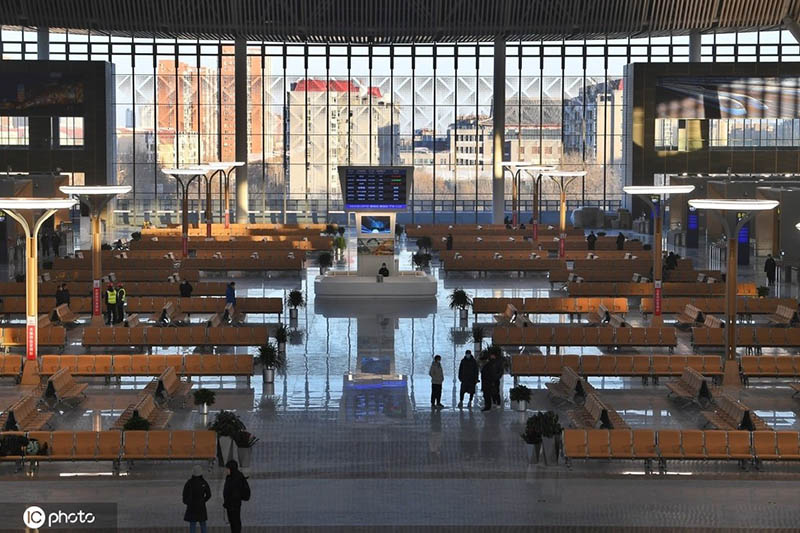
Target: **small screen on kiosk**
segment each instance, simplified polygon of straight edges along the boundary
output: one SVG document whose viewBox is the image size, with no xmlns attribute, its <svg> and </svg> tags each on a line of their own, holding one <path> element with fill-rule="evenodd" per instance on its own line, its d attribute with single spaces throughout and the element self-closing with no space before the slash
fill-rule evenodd
<svg viewBox="0 0 800 533">
<path fill-rule="evenodd" d="M 391 224 L 389 216 L 379 216 L 361 215 L 361 227 L 360 232 L 363 234 L 376 234 L 391 233 Z"/>
</svg>

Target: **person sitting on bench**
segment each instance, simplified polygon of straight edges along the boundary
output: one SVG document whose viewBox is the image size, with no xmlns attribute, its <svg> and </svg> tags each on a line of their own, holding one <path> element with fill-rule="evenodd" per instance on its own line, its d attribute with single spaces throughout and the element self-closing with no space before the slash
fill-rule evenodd
<svg viewBox="0 0 800 533">
<path fill-rule="evenodd" d="M 390 274 L 387 266 L 386 263 L 382 263 L 382 265 L 377 274 L 383 277 L 388 277 Z"/>
</svg>

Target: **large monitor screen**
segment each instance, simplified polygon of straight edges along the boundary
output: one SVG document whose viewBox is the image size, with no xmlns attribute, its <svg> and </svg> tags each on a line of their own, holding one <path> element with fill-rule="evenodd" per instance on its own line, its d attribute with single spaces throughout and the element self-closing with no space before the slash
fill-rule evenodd
<svg viewBox="0 0 800 533">
<path fill-rule="evenodd" d="M 345 209 L 349 210 L 366 209 L 399 210 L 407 208 L 410 172 L 413 170 L 409 167 L 339 167 L 341 185 L 344 199 Z"/>
</svg>

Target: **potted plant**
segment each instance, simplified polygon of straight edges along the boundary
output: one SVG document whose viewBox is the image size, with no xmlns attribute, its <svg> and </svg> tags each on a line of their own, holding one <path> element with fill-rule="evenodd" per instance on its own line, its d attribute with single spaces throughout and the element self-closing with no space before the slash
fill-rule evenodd
<svg viewBox="0 0 800 533">
<path fill-rule="evenodd" d="M 131 239 L 134 241 L 140 241 L 142 237 L 142 233 L 137 231 L 138 232 L 132 232 L 131 235 Z"/>
<path fill-rule="evenodd" d="M 257 361 L 262 365 L 262 378 L 265 383 L 270 383 L 274 382 L 275 371 L 284 371 L 286 364 L 285 353 L 279 352 L 273 343 L 269 342 L 259 347 Z"/>
<path fill-rule="evenodd" d="M 540 453 L 542 442 L 542 436 L 539 428 L 541 421 L 540 421 L 542 413 L 537 413 L 527 419 L 525 429 L 521 436 L 527 445 L 528 458 L 528 462 L 535 464 L 539 462 Z"/>
<path fill-rule="evenodd" d="M 237 448 L 239 466 L 245 468 L 250 466 L 252 452 L 252 448 L 259 439 L 246 430 L 241 430 L 234 435 L 233 440 Z"/>
<path fill-rule="evenodd" d="M 148 431 L 150 428 L 150 421 L 146 419 L 139 416 L 138 412 L 134 412 L 130 419 L 124 424 L 123 429 L 125 431 Z"/>
<path fill-rule="evenodd" d="M 523 385 L 517 385 L 519 386 L 513 387 L 509 390 L 509 395 L 512 409 L 517 411 L 524 412 L 527 410 L 527 405 L 531 398 L 531 390 L 527 387 Z"/>
<path fill-rule="evenodd" d="M 757 287 L 757 294 L 759 298 L 766 298 L 769 294 L 769 287 L 765 286 L 761 286 Z"/>
<path fill-rule="evenodd" d="M 462 326 L 466 325 L 468 317 L 468 309 L 472 304 L 472 300 L 466 292 L 461 288 L 455 288 L 449 297 L 449 306 L 451 310 L 458 310 L 459 316 L 459 320 Z"/>
<path fill-rule="evenodd" d="M 427 236 L 424 236 L 417 239 L 416 243 L 419 250 L 429 252 L 432 246 L 432 242 L 431 238 Z"/>
<path fill-rule="evenodd" d="M 228 460 L 232 458 L 233 442 L 233 438 L 237 433 L 246 429 L 245 425 L 237 415 L 230 411 L 221 410 L 216 416 L 213 422 L 209 425 L 209 429 L 217 433 L 218 443 L 218 458 L 220 466 L 224 465 Z"/>
<path fill-rule="evenodd" d="M 542 439 L 542 457 L 544 458 L 545 464 L 549 466 L 556 465 L 558 460 L 558 453 L 561 434 L 563 429 L 559 422 L 558 415 L 552 411 L 543 412 L 537 412 L 537 429 L 541 435 Z"/>
<path fill-rule="evenodd" d="M 331 267 L 333 263 L 333 258 L 331 252 L 321 252 L 318 258 L 318 263 L 320 268 L 320 272 L 323 276 L 327 269 Z"/>
<path fill-rule="evenodd" d="M 296 322 L 298 318 L 298 308 L 304 306 L 305 302 L 304 297 L 301 291 L 297 289 L 292 289 L 289 293 L 287 300 L 287 304 L 289 305 L 290 309 L 290 321 Z"/>
<path fill-rule="evenodd" d="M 286 350 L 286 344 L 288 337 L 288 333 L 287 329 L 284 324 L 280 323 L 278 326 L 275 333 L 275 336 L 277 344 L 277 351 L 285 356 Z"/>
<path fill-rule="evenodd" d="M 415 265 L 419 269 L 423 269 L 428 268 L 431 259 L 431 255 L 427 253 L 417 252 L 412 255 L 412 260 Z"/>
<path fill-rule="evenodd" d="M 196 405 L 203 405 L 202 410 L 203 414 L 208 414 L 208 406 L 215 404 L 215 392 L 208 389 L 201 388 L 193 391 L 194 403 Z"/>
<path fill-rule="evenodd" d="M 472 339 L 474 343 L 474 353 L 476 357 L 481 354 L 482 348 L 482 342 L 485 337 L 485 331 L 483 327 L 477 324 L 473 324 L 472 329 Z"/>
</svg>

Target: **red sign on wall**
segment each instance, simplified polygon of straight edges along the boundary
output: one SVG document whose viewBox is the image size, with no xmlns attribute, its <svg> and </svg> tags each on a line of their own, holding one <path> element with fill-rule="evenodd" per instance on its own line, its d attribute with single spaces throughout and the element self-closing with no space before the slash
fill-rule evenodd
<svg viewBox="0 0 800 533">
<path fill-rule="evenodd" d="M 565 252 L 566 234 L 561 233 L 559 241 L 559 257 L 561 258 L 565 257 Z"/>
<path fill-rule="evenodd" d="M 533 240 L 536 241 L 538 240 L 538 222 L 534 222 L 533 225 Z"/>
<path fill-rule="evenodd" d="M 101 315 L 101 295 L 100 280 L 93 280 L 92 306 L 92 312 L 93 316 L 97 316 Z"/>
<path fill-rule="evenodd" d="M 654 284 L 654 314 L 659 317 L 662 313 L 662 281 L 655 281 Z"/>
<path fill-rule="evenodd" d="M 36 360 L 37 356 L 37 316 L 28 316 L 26 320 L 26 358 L 29 360 Z"/>
</svg>

